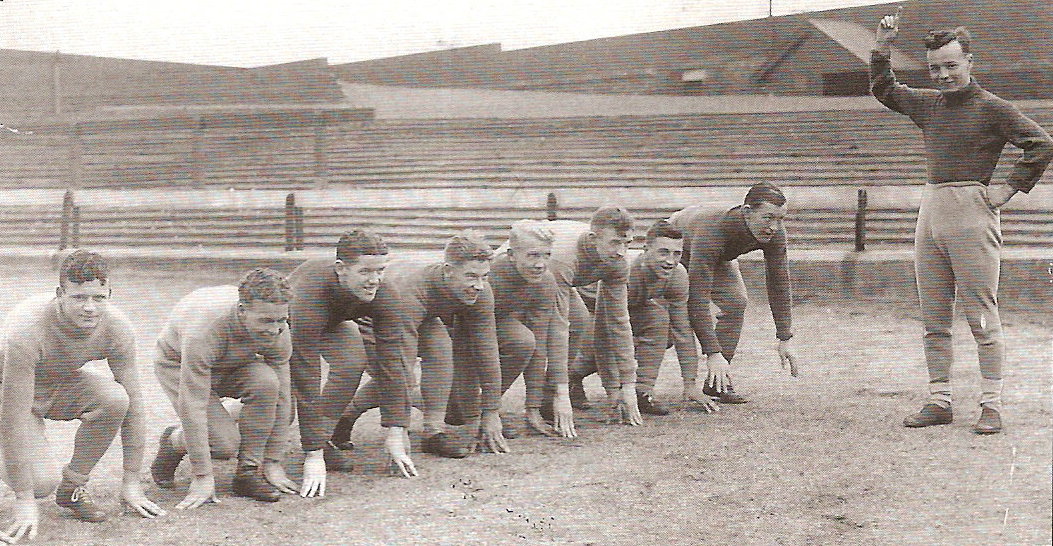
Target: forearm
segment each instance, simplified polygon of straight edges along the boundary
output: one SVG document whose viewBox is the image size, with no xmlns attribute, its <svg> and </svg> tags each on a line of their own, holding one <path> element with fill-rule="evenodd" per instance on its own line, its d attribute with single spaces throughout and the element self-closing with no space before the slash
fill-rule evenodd
<svg viewBox="0 0 1053 546">
<path fill-rule="evenodd" d="M 129 399 L 128 409 L 121 430 L 123 461 L 123 468 L 126 473 L 130 472 L 137 473 L 141 470 L 145 450 L 146 424 L 144 403 L 138 371 L 133 360 L 129 361 L 118 368 L 119 372 L 115 374 L 115 380 L 124 387 Z M 134 359 L 134 354 L 128 358 Z"/>
<path fill-rule="evenodd" d="M 694 333 L 690 325 L 686 302 L 677 302 L 670 305 L 670 318 L 673 341 L 680 366 L 682 379 L 693 381 L 697 378 L 698 356 Z"/>
<path fill-rule="evenodd" d="M 604 281 L 600 281 L 597 297 L 594 332 L 594 343 L 597 359 L 596 363 L 605 387 L 608 391 L 619 388 L 624 384 L 636 385 L 636 363 L 634 352 L 632 332 L 627 305 L 627 292 L 625 284 L 610 284 Z"/>
<path fill-rule="evenodd" d="M 776 335 L 779 340 L 788 340 L 793 336 L 792 325 L 792 293 L 789 275 L 788 257 L 784 246 L 765 252 L 766 270 L 766 282 L 770 308 L 776 327 Z"/>
<path fill-rule="evenodd" d="M 207 422 L 207 396 L 203 399 L 188 392 L 181 392 L 177 404 L 177 409 L 183 429 L 183 435 L 187 453 L 194 476 L 204 476 L 213 474 Z"/>
<path fill-rule="evenodd" d="M 10 346 L 8 352 L 4 355 L 6 362 L 3 369 L 2 398 L 0 405 L 0 438 L 3 456 L 8 478 L 8 485 L 18 494 L 29 491 L 29 498 L 33 498 L 34 480 L 32 469 L 34 461 L 38 454 L 31 453 L 30 446 L 35 445 L 30 435 L 38 428 L 32 422 L 35 418 L 32 413 L 35 386 L 33 366 L 29 364 L 29 357 L 17 356 Z"/>
</svg>

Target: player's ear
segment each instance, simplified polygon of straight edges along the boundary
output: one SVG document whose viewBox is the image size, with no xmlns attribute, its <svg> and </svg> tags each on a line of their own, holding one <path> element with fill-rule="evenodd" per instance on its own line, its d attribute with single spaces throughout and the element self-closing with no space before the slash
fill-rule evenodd
<svg viewBox="0 0 1053 546">
<path fill-rule="evenodd" d="M 63 294 L 63 289 L 61 284 L 57 286 L 55 290 L 56 294 L 57 297 L 61 297 Z"/>
</svg>

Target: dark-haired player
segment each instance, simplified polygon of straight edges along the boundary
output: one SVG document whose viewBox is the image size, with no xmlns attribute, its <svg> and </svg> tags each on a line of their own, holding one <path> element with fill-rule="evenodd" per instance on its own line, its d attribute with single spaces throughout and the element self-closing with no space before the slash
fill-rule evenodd
<svg viewBox="0 0 1053 546">
<path fill-rule="evenodd" d="M 665 220 L 658 220 L 647 230 L 645 250 L 630 265 L 628 292 L 628 307 L 632 326 L 637 364 L 637 397 L 641 412 L 654 415 L 667 415 L 669 410 L 654 398 L 653 391 L 666 349 L 675 346 L 680 366 L 683 385 L 683 400 L 707 412 L 715 411 L 717 407 L 711 398 L 700 391 L 696 381 L 698 365 L 698 354 L 688 312 L 689 287 L 688 272 L 681 263 L 684 244 L 683 232 Z"/>
<path fill-rule="evenodd" d="M 407 310 L 399 289 L 384 280 L 389 260 L 387 245 L 379 236 L 369 231 L 353 230 L 343 235 L 337 243 L 335 260 L 323 258 L 308 260 L 290 274 L 294 295 L 291 311 L 293 352 L 289 367 L 296 401 L 301 441 L 305 456 L 301 495 L 307 497 L 324 496 L 327 470 L 345 471 L 350 469 L 349 438 L 333 438 L 337 421 L 354 398 L 365 370 L 376 380 L 378 404 L 382 407 L 382 426 L 387 429 L 385 447 L 393 462 L 406 477 L 418 474 L 408 454 L 409 444 L 406 429 L 409 425 L 408 372 L 411 368 L 403 354 L 405 338 L 413 333 L 408 329 Z M 365 317 L 371 318 L 376 347 L 374 360 L 369 359 L 358 327 L 353 321 Z M 329 369 L 323 389 L 321 359 L 325 359 Z"/>
<path fill-rule="evenodd" d="M 421 377 L 415 403 L 424 412 L 422 451 L 445 457 L 460 458 L 467 456 L 475 445 L 496 453 L 507 452 L 499 411 L 501 399 L 501 369 L 494 314 L 494 298 L 488 282 L 494 251 L 476 232 L 466 231 L 450 239 L 446 245 L 442 262 L 423 263 L 404 261 L 393 262 L 388 269 L 385 282 L 398 289 L 403 299 L 402 313 L 407 325 L 405 355 L 420 358 Z M 481 415 L 478 423 L 466 423 L 475 437 L 470 443 L 446 428 L 446 415 L 453 381 L 455 364 L 464 368 L 456 372 L 470 375 L 481 391 Z M 342 434 L 348 434 L 361 413 L 378 406 L 383 397 L 382 383 L 373 381 L 364 386 L 355 397 L 351 408 L 338 427 Z"/>
<path fill-rule="evenodd" d="M 550 267 L 557 278 L 561 308 L 566 310 L 570 327 L 569 344 L 569 388 L 571 401 L 582 410 L 589 406 L 582 386 L 582 378 L 598 369 L 607 397 L 609 410 L 615 419 L 630 425 L 642 424 L 636 396 L 636 367 L 631 326 L 627 306 L 628 263 L 626 257 L 634 222 L 630 214 L 622 207 L 604 206 L 595 211 L 588 224 L 571 221 L 554 221 L 547 224 L 555 235 Z M 577 289 L 597 283 L 597 294 L 594 312 L 590 312 Z M 554 394 L 554 386 L 550 385 L 549 395 Z"/>
<path fill-rule="evenodd" d="M 206 287 L 193 291 L 175 305 L 157 341 L 155 371 L 160 384 L 176 410 L 181 424 L 167 427 L 160 437 L 158 453 L 151 467 L 152 478 L 160 487 L 173 488 L 175 471 L 183 457 L 189 455 L 193 474 L 188 493 L 176 508 L 191 509 L 216 500 L 215 480 L 211 458 L 228 459 L 237 455 L 237 466 L 233 483 L 234 494 L 272 503 L 280 499 L 280 492 L 295 493 L 295 487 L 283 469 L 290 416 L 289 358 L 292 350 L 288 322 L 292 291 L 284 275 L 270 269 L 254 269 L 246 274 L 237 286 Z M 220 397 L 239 398 L 243 404 L 237 423 L 220 402 Z"/>
<path fill-rule="evenodd" d="M 908 116 L 922 130 L 926 150 L 928 182 L 924 188 L 915 237 L 915 268 L 924 330 L 924 348 L 929 377 L 929 400 L 923 408 L 903 421 L 906 427 L 922 427 L 952 422 L 950 376 L 953 359 L 952 326 L 956 293 L 977 346 L 981 377 L 981 415 L 973 430 L 980 435 L 1001 432 L 1001 401 L 1004 342 L 997 302 L 1001 241 L 998 210 L 1018 192 L 1029 193 L 1053 157 L 1053 140 L 1040 126 L 1020 113 L 1014 105 L 981 88 L 970 75 L 973 61 L 967 29 L 931 31 L 925 39 L 929 75 L 938 89 L 917 89 L 898 83 L 890 65 L 891 45 L 897 35 L 900 14 L 883 17 L 876 32 L 877 46 L 871 57 L 871 91 L 886 107 Z M 1006 142 L 1024 150 L 1005 182 L 990 186 L 992 175 Z"/>
<path fill-rule="evenodd" d="M 748 400 L 733 389 L 730 374 L 730 366 L 740 338 L 747 301 L 747 293 L 737 259 L 740 255 L 756 250 L 763 251 L 766 270 L 766 284 L 770 308 L 775 322 L 779 356 L 783 367 L 789 365 L 792 376 L 797 376 L 797 363 L 791 340 L 793 336 L 791 318 L 792 298 L 788 266 L 786 233 L 782 223 L 787 211 L 786 198 L 777 186 L 766 182 L 754 185 L 748 190 L 743 204 L 731 208 L 694 206 L 675 213 L 669 221 L 682 230 L 685 238 L 684 262 L 688 271 L 689 285 L 688 307 L 691 325 L 706 357 L 707 377 L 703 392 L 723 403 L 743 403 Z M 710 303 L 719 309 L 715 325 Z"/>
<path fill-rule="evenodd" d="M 99 254 L 78 249 L 62 261 L 56 294 L 32 297 L 20 303 L 7 314 L 3 342 L 3 380 L 0 404 L 0 445 L 3 455 L 4 480 L 15 492 L 12 524 L 0 532 L 0 539 L 6 543 L 36 536 L 40 517 L 35 498 L 43 498 L 55 491 L 57 505 L 70 509 L 77 519 L 95 522 L 107 520 L 107 514 L 93 502 L 85 487 L 90 473 L 121 430 L 124 473 L 121 490 L 122 499 L 145 517 L 159 516 L 164 512 L 143 494 L 140 477 L 145 441 L 145 417 L 135 352 L 134 331 L 127 317 L 110 304 L 111 288 L 108 264 Z M 71 461 L 62 469 L 60 482 L 53 466 L 45 434 L 45 419 L 68 421 L 79 420 Z M 106 362 L 113 379 L 98 369 L 102 360 Z"/>
</svg>

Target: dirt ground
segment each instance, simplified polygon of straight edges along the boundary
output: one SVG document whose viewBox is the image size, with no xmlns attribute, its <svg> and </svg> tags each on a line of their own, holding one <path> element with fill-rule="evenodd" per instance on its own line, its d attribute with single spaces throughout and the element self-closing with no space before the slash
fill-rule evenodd
<svg viewBox="0 0 1053 546">
<path fill-rule="evenodd" d="M 369 413 L 355 429 L 359 465 L 354 473 L 331 475 L 325 499 L 286 497 L 274 505 L 234 498 L 230 493 L 230 462 L 218 465 L 221 503 L 148 521 L 126 512 L 102 525 L 74 521 L 51 502 L 42 502 L 42 531 L 36 543 L 73 544 L 344 544 L 409 543 L 444 544 L 553 543 L 612 544 L 722 543 L 739 544 L 1047 544 L 1051 543 L 1053 431 L 1051 404 L 1051 324 L 1048 316 L 1011 311 L 1005 315 L 1007 351 L 1005 434 L 979 438 L 968 430 L 978 414 L 978 370 L 968 331 L 960 320 L 956 327 L 958 362 L 955 367 L 956 419 L 952 425 L 920 430 L 904 430 L 899 421 L 924 401 L 925 376 L 915 305 L 812 301 L 794 307 L 796 342 L 804 373 L 795 380 L 779 368 L 770 315 L 764 303 L 752 303 L 735 368 L 736 386 L 753 400 L 712 415 L 686 410 L 661 418 L 651 416 L 641 428 L 605 425 L 596 409 L 578 417 L 579 440 L 567 441 L 531 436 L 513 440 L 510 455 L 475 455 L 460 461 L 415 454 L 422 476 L 411 481 L 386 475 L 377 415 Z M 171 306 L 192 288 L 234 280 L 216 272 L 166 273 L 120 270 L 114 275 L 115 303 L 131 315 L 137 329 L 148 407 L 147 465 L 152 458 L 160 431 L 176 417 L 154 378 L 150 361 L 154 340 Z M 53 290 L 53 273 L 0 267 L 0 308 L 5 309 L 29 294 Z M 96 498 L 116 512 L 121 450 L 117 441 L 91 476 Z M 678 367 L 670 351 L 656 390 L 658 397 L 674 401 L 679 395 Z M 48 422 L 50 440 L 58 457 L 68 457 L 75 423 Z M 169 510 L 182 498 L 189 476 L 184 463 L 180 490 L 163 491 L 150 484 L 147 493 Z M 508 416 L 520 414 L 523 388 L 517 384 L 503 402 Z M 6 518 L 13 494 L 4 486 L 0 520 Z M 602 396 L 597 377 L 585 382 L 592 399 Z"/>
</svg>

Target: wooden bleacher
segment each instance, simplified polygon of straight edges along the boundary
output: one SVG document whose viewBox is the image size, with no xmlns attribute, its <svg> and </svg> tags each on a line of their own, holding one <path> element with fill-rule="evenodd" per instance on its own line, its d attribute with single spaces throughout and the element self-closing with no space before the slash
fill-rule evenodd
<svg viewBox="0 0 1053 546">
<path fill-rule="evenodd" d="M 922 185 L 925 181 L 924 152 L 918 130 L 903 116 L 880 110 L 790 113 L 420 121 L 348 121 L 317 131 L 275 124 L 246 131 L 220 126 L 176 126 L 150 128 L 127 120 L 116 126 L 88 125 L 71 134 L 44 130 L 32 136 L 5 134 L 0 140 L 0 188 L 119 188 L 128 192 L 146 188 L 186 189 L 295 190 L 334 188 L 386 188 L 393 192 L 449 188 L 477 192 L 500 187 L 552 191 L 595 188 L 675 188 L 744 187 L 764 179 L 786 186 L 857 188 Z M 281 247 L 284 243 L 284 216 L 281 207 L 209 209 L 158 207 L 111 208 L 104 203 L 80 203 L 80 243 L 85 246 L 226 246 Z M 432 249 L 461 228 L 476 227 L 496 241 L 502 239 L 511 220 L 545 217 L 544 202 L 533 207 L 515 208 L 429 206 L 425 208 L 375 207 L 366 202 L 304 210 L 305 245 L 328 246 L 350 225 L 372 225 L 396 246 Z M 855 203 L 839 207 L 792 209 L 788 228 L 795 242 L 803 246 L 852 245 Z M 55 246 L 57 239 L 60 202 L 26 211 L 10 205 L 0 208 L 0 245 Z M 1006 245 L 1053 246 L 1053 210 L 1005 210 L 1002 222 Z M 903 244 L 912 241 L 916 209 L 881 207 L 868 211 L 867 240 L 873 244 Z M 650 203 L 627 204 L 639 218 L 641 228 L 673 210 Z M 1044 126 L 1053 128 L 1053 104 L 1022 109 Z M 1003 178 L 1020 151 L 1009 147 L 994 177 Z M 590 207 L 560 209 L 560 218 L 586 220 Z M 605 201 L 605 193 L 596 191 L 596 205 Z"/>
</svg>

